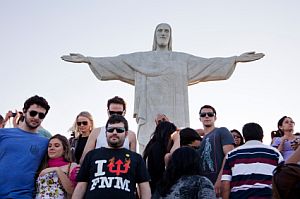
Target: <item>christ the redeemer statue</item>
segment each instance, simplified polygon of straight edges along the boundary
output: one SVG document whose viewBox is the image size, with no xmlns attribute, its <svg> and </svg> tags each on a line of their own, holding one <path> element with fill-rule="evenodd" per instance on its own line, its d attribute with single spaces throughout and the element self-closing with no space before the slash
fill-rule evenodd
<svg viewBox="0 0 300 199">
<path fill-rule="evenodd" d="M 141 152 L 150 139 L 151 134 L 155 131 L 155 124 L 154 119 L 158 113 L 164 113 L 177 127 L 189 127 L 189 121 L 188 92 L 188 86 L 201 82 L 220 80 L 226 80 L 231 76 L 237 63 L 242 62 L 249 62 L 257 60 L 263 57 L 263 53 L 248 52 L 240 55 L 226 58 L 202 58 L 185 53 L 172 51 L 172 31 L 170 25 L 162 23 L 155 28 L 153 47 L 152 51 L 131 53 L 132 54 L 124 54 L 113 57 L 86 57 L 80 54 L 72 54 L 61 56 L 64 61 L 79 63 L 87 63 L 94 74 L 99 80 L 119 80 L 135 86 L 134 107 L 134 113 L 138 126 L 138 139 Z"/>
</svg>

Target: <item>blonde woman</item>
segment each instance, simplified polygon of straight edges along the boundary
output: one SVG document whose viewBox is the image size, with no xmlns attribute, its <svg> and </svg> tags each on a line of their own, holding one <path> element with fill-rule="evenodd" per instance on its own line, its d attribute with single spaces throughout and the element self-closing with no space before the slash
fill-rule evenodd
<svg viewBox="0 0 300 199">
<path fill-rule="evenodd" d="M 89 136 L 94 128 L 94 124 L 92 115 L 88 112 L 87 111 L 83 111 L 78 114 L 74 123 L 73 130 L 74 128 L 75 137 L 71 142 L 71 147 L 73 159 L 76 163 L 79 163 L 81 157 L 86 144 Z"/>
</svg>

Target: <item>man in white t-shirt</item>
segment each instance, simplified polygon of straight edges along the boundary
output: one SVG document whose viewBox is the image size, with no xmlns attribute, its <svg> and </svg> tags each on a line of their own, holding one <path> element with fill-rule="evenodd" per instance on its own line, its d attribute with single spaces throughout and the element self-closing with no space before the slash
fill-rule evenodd
<svg viewBox="0 0 300 199">
<path fill-rule="evenodd" d="M 106 131 L 105 127 L 94 128 L 90 135 L 88 139 L 82 155 L 80 161 L 80 163 L 82 163 L 86 154 L 90 151 L 97 148 L 105 147 L 108 145 L 107 142 L 105 132 Z M 121 98 L 117 96 L 114 97 L 108 100 L 107 105 L 107 111 L 108 117 L 115 114 L 124 116 L 126 113 L 126 104 L 123 98 Z M 129 131 L 124 143 L 124 148 L 126 148 L 130 150 L 135 152 L 136 150 L 136 136 L 134 132 L 130 130 Z"/>
</svg>

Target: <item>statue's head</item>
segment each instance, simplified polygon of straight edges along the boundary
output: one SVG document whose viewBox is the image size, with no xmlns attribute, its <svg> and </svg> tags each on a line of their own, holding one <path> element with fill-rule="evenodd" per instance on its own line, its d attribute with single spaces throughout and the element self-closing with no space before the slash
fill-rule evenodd
<svg viewBox="0 0 300 199">
<path fill-rule="evenodd" d="M 154 36 L 153 46 L 152 50 L 155 51 L 157 50 L 160 45 L 162 47 L 167 46 L 168 51 L 172 51 L 172 32 L 171 27 L 169 24 L 165 23 L 161 23 L 157 25 L 155 29 Z"/>
</svg>

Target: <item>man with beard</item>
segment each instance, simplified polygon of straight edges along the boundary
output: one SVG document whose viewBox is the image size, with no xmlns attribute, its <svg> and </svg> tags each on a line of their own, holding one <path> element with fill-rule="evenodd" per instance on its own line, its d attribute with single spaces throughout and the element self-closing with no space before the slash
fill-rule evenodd
<svg viewBox="0 0 300 199">
<path fill-rule="evenodd" d="M 47 149 L 48 139 L 40 136 L 37 134 L 37 130 L 48 112 L 50 108 L 47 101 L 42 97 L 35 95 L 25 101 L 23 109 L 24 121 L 16 128 L 8 128 L 0 129 L 0 198 L 15 198 L 30 199 L 34 197 L 34 177 Z"/>
<path fill-rule="evenodd" d="M 94 149 L 95 149 L 108 146 L 107 140 L 106 137 L 106 130 L 105 126 L 104 126 L 97 128 L 93 129 L 93 130 L 89 136 L 86 144 L 84 148 L 84 150 L 80 159 L 80 163 L 82 163 L 85 156 L 88 152 Z M 121 115 L 125 117 L 126 111 L 126 104 L 123 98 L 119 97 L 120 96 L 115 96 L 107 101 L 107 113 L 108 117 L 109 117 L 114 114 Z M 128 133 L 126 137 L 124 142 L 123 147 L 135 152 L 136 152 L 136 137 L 134 132 L 128 129 Z"/>
<path fill-rule="evenodd" d="M 135 193 L 136 187 L 136 182 L 138 185 L 140 199 L 151 199 L 151 193 L 149 183 L 150 178 L 143 160 L 140 155 L 125 148 L 123 146 L 125 139 L 128 133 L 128 122 L 122 115 L 113 114 L 108 120 L 106 124 L 106 137 L 108 145 L 107 147 L 102 147 L 88 152 L 84 159 L 77 177 L 78 183 L 73 194 L 73 199 L 90 198 L 116 198 L 135 199 L 136 197 Z"/>
<path fill-rule="evenodd" d="M 221 185 L 221 176 L 222 172 L 221 171 L 223 160 L 226 154 L 234 148 L 234 142 L 233 137 L 228 129 L 224 127 L 219 128 L 215 127 L 215 122 L 217 118 L 216 116 L 216 112 L 215 108 L 209 105 L 205 105 L 200 108 L 199 114 L 200 116 L 200 121 L 202 122 L 204 131 L 204 136 L 199 149 L 198 150 L 200 157 L 200 169 L 203 175 L 209 179 L 215 186 L 216 195 L 219 197 L 221 190 L 220 191 Z"/>
</svg>

